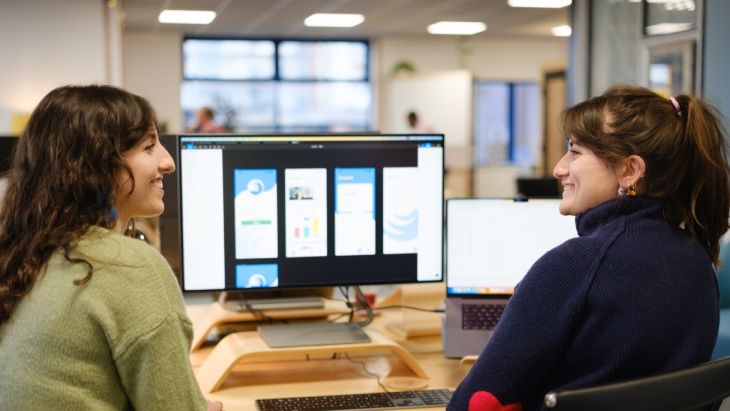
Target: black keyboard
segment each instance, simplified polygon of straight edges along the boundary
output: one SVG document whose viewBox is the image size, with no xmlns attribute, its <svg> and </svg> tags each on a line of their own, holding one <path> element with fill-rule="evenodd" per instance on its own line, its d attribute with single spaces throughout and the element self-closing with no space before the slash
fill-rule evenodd
<svg viewBox="0 0 730 411">
<path fill-rule="evenodd" d="M 433 390 L 420 390 L 384 393 L 363 393 L 339 395 L 280 398 L 262 399 L 255 400 L 258 411 L 321 411 L 344 410 L 373 410 L 419 408 L 446 406 L 453 392 L 446 389 L 435 389 Z"/>
<path fill-rule="evenodd" d="M 503 304 L 462 304 L 462 329 L 471 330 L 491 330 L 495 328 L 503 312 L 505 305 Z"/>
</svg>

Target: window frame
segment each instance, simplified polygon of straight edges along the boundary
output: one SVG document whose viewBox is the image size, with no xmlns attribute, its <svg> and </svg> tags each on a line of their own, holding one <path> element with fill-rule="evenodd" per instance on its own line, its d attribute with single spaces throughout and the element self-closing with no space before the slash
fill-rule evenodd
<svg viewBox="0 0 730 411">
<path fill-rule="evenodd" d="M 296 130 L 309 131 L 321 131 L 329 125 L 323 124 L 315 126 L 309 125 L 286 125 L 282 123 L 282 116 L 280 99 L 278 89 L 281 84 L 312 84 L 343 83 L 364 84 L 370 89 L 371 95 L 370 112 L 364 127 L 363 131 L 373 129 L 373 112 L 375 104 L 372 99 L 374 92 L 370 74 L 371 66 L 371 47 L 370 40 L 362 38 L 334 39 L 310 38 L 235 37 L 227 36 L 213 36 L 185 35 L 180 43 L 182 60 L 181 71 L 181 82 L 204 82 L 237 83 L 241 84 L 252 83 L 273 83 L 274 90 L 273 101 L 273 120 L 271 127 L 251 126 L 251 130 L 263 130 L 276 132 Z M 237 79 L 205 78 L 191 78 L 185 76 L 185 60 L 184 45 L 187 40 L 236 41 L 273 41 L 274 50 L 272 58 L 274 59 L 274 71 L 272 78 L 241 78 Z M 297 79 L 284 79 L 281 75 L 281 66 L 280 45 L 285 42 L 314 43 L 358 43 L 365 46 L 365 65 L 362 79 L 325 79 L 316 77 Z"/>
</svg>

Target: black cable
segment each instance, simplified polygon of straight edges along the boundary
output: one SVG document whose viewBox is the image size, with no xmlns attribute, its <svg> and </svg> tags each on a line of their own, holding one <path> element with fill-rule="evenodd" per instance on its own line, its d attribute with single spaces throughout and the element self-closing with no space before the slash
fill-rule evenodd
<svg viewBox="0 0 730 411">
<path fill-rule="evenodd" d="M 345 358 L 354 363 L 362 366 L 363 372 L 369 376 L 377 379 L 378 384 L 386 393 L 390 394 L 390 391 L 382 384 L 381 380 L 381 376 L 371 372 L 367 369 L 367 365 L 364 361 L 354 360 L 351 358 L 347 352 L 343 352 Z"/>
<path fill-rule="evenodd" d="M 355 311 L 361 310 L 361 309 L 365 311 L 365 319 L 358 322 L 358 326 L 364 327 L 370 324 L 374 317 L 374 312 L 372 307 L 368 301 L 365 295 L 359 287 L 355 285 L 354 289 L 355 299 Z"/>
<path fill-rule="evenodd" d="M 275 321 L 270 317 L 262 310 L 257 309 L 252 306 L 251 305 L 248 300 L 244 293 L 239 293 L 239 297 L 242 302 L 245 309 L 253 315 L 257 321 L 261 322 L 265 322 L 271 324 Z"/>
<path fill-rule="evenodd" d="M 419 311 L 437 313 L 444 313 L 446 309 L 438 309 L 440 308 L 432 309 L 422 308 L 413 306 L 401 305 L 389 305 L 391 306 L 381 307 L 377 307 L 374 309 L 379 310 L 383 310 L 396 308 L 409 309 Z"/>
<path fill-rule="evenodd" d="M 328 320 L 330 323 L 334 323 L 335 322 L 339 319 L 347 315 L 349 315 L 349 313 L 340 313 L 335 317 Z"/>
</svg>

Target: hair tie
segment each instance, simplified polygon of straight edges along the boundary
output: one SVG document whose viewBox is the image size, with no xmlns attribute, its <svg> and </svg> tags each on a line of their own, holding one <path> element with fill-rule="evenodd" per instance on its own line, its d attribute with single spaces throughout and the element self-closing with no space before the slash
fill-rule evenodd
<svg viewBox="0 0 730 411">
<path fill-rule="evenodd" d="M 681 111 L 680 106 L 678 102 L 674 96 L 670 96 L 669 99 L 675 108 L 677 112 L 678 116 L 681 116 Z"/>
</svg>

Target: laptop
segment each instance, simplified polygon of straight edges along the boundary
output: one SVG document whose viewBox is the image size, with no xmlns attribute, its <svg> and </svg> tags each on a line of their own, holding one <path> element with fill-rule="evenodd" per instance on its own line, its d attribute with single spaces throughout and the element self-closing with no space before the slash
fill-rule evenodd
<svg viewBox="0 0 730 411">
<path fill-rule="evenodd" d="M 447 200 L 446 213 L 446 285 L 447 293 L 443 337 L 443 349 L 446 357 L 457 358 L 480 353 L 493 333 L 503 310 L 514 290 L 535 261 L 548 251 L 569 239 L 577 236 L 574 217 L 561 215 L 558 210 L 560 199 L 511 199 L 463 198 Z"/>
</svg>

